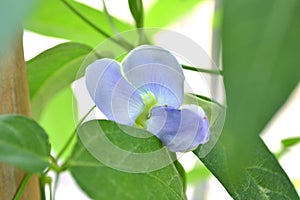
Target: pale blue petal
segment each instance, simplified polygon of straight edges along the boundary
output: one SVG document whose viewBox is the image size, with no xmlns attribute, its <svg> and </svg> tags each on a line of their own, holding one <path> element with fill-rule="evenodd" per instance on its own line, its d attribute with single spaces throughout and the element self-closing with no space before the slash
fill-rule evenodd
<svg viewBox="0 0 300 200">
<path fill-rule="evenodd" d="M 132 50 L 124 60 L 122 64 L 124 75 L 129 82 L 137 88 L 143 92 L 147 91 L 151 91 L 158 100 L 158 105 L 162 105 L 166 104 L 178 108 L 181 104 L 184 97 L 184 76 L 183 71 L 181 66 L 173 55 L 168 51 L 156 46 L 144 45 Z"/>
<path fill-rule="evenodd" d="M 86 84 L 90 95 L 99 109 L 110 119 L 122 124 L 133 125 L 137 117 L 143 109 L 144 105 L 139 93 L 133 86 L 124 79 L 121 73 L 119 63 L 111 59 L 100 59 L 89 65 L 86 71 Z"/>
<path fill-rule="evenodd" d="M 209 125 L 208 120 L 206 116 L 200 116 L 199 113 L 195 112 L 192 110 L 184 108 L 185 109 L 180 110 L 170 107 L 159 106 L 152 109 L 150 117 L 147 123 L 147 130 L 157 136 L 163 143 L 166 146 L 173 152 L 184 152 L 194 150 L 198 145 L 206 143 L 209 139 L 210 134 L 209 129 Z"/>
<path fill-rule="evenodd" d="M 126 73 L 136 67 L 144 64 L 153 63 L 158 63 L 162 65 L 168 66 L 172 68 L 179 73 L 183 75 L 183 71 L 181 66 L 175 57 L 167 50 L 158 46 L 150 45 L 142 45 L 134 49 L 127 55 L 122 64 L 123 70 Z"/>
</svg>

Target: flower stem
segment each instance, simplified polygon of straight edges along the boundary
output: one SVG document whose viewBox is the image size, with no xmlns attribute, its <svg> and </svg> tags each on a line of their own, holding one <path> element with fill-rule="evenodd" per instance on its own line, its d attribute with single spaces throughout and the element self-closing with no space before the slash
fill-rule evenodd
<svg viewBox="0 0 300 200">
<path fill-rule="evenodd" d="M 109 39 L 115 43 L 119 45 L 125 49 L 128 50 L 130 50 L 134 48 L 134 46 L 126 41 L 120 40 L 122 41 L 116 40 L 118 39 L 113 38 L 106 32 L 100 28 L 88 19 L 83 15 L 67 1 L 65 0 L 61 0 L 69 9 L 86 23 L 94 29 L 105 37 Z"/>
<path fill-rule="evenodd" d="M 49 196 L 50 200 L 53 200 L 54 199 L 53 196 L 54 198 L 53 193 L 52 182 L 50 183 L 48 183 L 49 189 Z"/>
<path fill-rule="evenodd" d="M 52 156 L 51 157 L 52 161 L 52 165 L 43 173 L 41 177 L 43 188 L 47 184 L 49 185 L 50 195 L 50 200 L 55 199 L 55 195 L 57 187 L 60 174 L 62 172 L 66 170 L 66 165 L 67 161 L 66 161 L 61 165 L 57 164 L 59 159 L 70 145 L 74 138 L 75 138 L 77 131 L 78 128 L 94 109 L 96 106 L 94 105 L 83 117 L 78 123 L 74 130 L 61 150 L 58 154 L 56 158 Z M 55 182 L 54 184 L 54 188 L 52 188 L 52 181 L 48 181 L 48 180 L 45 182 L 46 177 L 47 179 L 46 174 L 51 170 L 53 170 L 56 174 Z M 19 197 L 14 199 L 17 200 L 21 198 Z M 22 186 L 25 181 L 25 178 L 22 184 Z M 27 178 L 26 180 L 26 184 L 28 182 Z M 21 196 L 21 194 L 17 195 L 20 196 Z M 19 190 L 18 193 L 20 193 Z"/>
<path fill-rule="evenodd" d="M 123 37 L 122 34 L 120 34 L 113 20 L 113 17 L 110 15 L 106 6 L 105 0 L 102 0 L 103 8 L 103 10 L 106 16 L 111 28 L 113 32 L 116 36 L 115 35 L 116 40 L 120 41 L 119 42 L 118 44 L 121 46 L 123 45 L 121 44 L 120 43 L 124 43 L 124 45 L 129 45 L 127 44 L 131 45 L 129 50 L 133 49 L 134 48 L 130 43 L 130 42 Z"/>
<path fill-rule="evenodd" d="M 65 144 L 61 150 L 58 154 L 56 158 L 55 157 L 56 162 L 63 154 L 69 146 L 73 140 L 75 138 L 76 134 L 78 128 L 82 123 L 94 109 L 96 106 L 95 104 L 83 117 L 78 123 L 74 130 Z"/>
<path fill-rule="evenodd" d="M 53 200 L 55 200 L 55 197 L 57 189 L 60 176 L 60 172 L 57 172 L 55 175 L 55 180 L 53 188 L 52 189 L 51 187 L 52 191 Z"/>
<path fill-rule="evenodd" d="M 22 181 L 22 182 L 19 188 L 18 189 L 18 190 L 14 197 L 14 200 L 19 200 L 21 197 L 24 191 L 29 180 L 30 180 L 31 174 L 27 174 Z"/>
<path fill-rule="evenodd" d="M 106 5 L 105 0 L 102 0 L 103 8 L 103 10 L 107 18 L 112 30 L 114 33 L 114 34 L 118 34 L 119 32 L 113 21 L 113 20 L 107 9 Z"/>
<path fill-rule="evenodd" d="M 193 71 L 207 73 L 217 75 L 223 75 L 223 71 L 219 70 L 212 70 L 200 68 L 193 67 L 184 65 L 182 65 L 182 68 L 185 69 Z"/>
</svg>

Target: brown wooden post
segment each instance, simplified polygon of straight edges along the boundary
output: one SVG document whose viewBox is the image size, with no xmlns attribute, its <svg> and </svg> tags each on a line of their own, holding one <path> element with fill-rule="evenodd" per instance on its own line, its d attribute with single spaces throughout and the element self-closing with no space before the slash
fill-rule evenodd
<svg viewBox="0 0 300 200">
<path fill-rule="evenodd" d="M 29 93 L 26 73 L 26 69 L 23 52 L 22 35 L 20 34 L 16 41 L 12 42 L 10 46 L 5 50 L 4 55 L 0 56 L 0 114 L 21 114 L 25 115 L 30 116 L 30 112 Z M 25 175 L 25 172 L 8 165 L 0 163 L 0 200 L 11 200 L 16 193 Z M 27 200 L 35 200 L 40 199 L 40 192 L 38 178 L 35 176 L 33 176 L 28 183 L 25 189 L 23 194 L 22 199 Z"/>
</svg>

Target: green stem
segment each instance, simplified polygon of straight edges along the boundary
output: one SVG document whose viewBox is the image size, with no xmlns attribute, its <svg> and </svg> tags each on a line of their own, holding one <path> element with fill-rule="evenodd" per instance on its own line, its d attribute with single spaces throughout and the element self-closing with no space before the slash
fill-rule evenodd
<svg viewBox="0 0 300 200">
<path fill-rule="evenodd" d="M 45 192 L 46 186 L 50 188 L 49 189 L 50 200 L 54 199 L 52 197 L 52 178 L 48 176 L 44 175 L 46 174 L 44 173 L 40 176 L 39 180 L 41 191 L 41 200 L 46 200 L 46 196 Z"/>
<path fill-rule="evenodd" d="M 118 34 L 119 32 L 117 29 L 117 28 L 114 23 L 111 16 L 108 11 L 106 5 L 105 0 L 102 0 L 103 8 L 104 12 L 106 15 L 109 23 L 111 27 L 111 28 L 115 34 Z"/>
<path fill-rule="evenodd" d="M 41 180 L 39 183 L 41 196 L 41 200 L 46 200 L 45 187 L 45 185 L 41 183 Z"/>
<path fill-rule="evenodd" d="M 206 73 L 218 75 L 223 75 L 223 71 L 219 70 L 212 70 L 200 68 L 193 67 L 184 65 L 182 65 L 182 68 L 185 69 L 193 71 Z"/>
<path fill-rule="evenodd" d="M 150 44 L 150 42 L 146 34 L 145 33 L 143 28 L 138 28 L 137 30 L 139 38 L 139 42 L 138 43 L 139 45 L 146 44 Z"/>
<path fill-rule="evenodd" d="M 60 174 L 60 172 L 57 172 L 55 176 L 55 180 L 53 188 L 53 195 L 52 193 L 53 197 L 53 200 L 55 200 L 55 197 L 58 185 Z"/>
<path fill-rule="evenodd" d="M 74 138 L 75 138 L 76 134 L 78 128 L 82 123 L 94 109 L 96 106 L 94 105 L 84 116 L 78 123 L 74 130 L 70 136 L 66 143 L 58 154 L 56 158 L 55 157 L 56 162 L 63 154 L 69 146 Z"/>
<path fill-rule="evenodd" d="M 135 21 L 135 24 L 137 29 L 138 39 L 138 43 L 139 45 L 146 44 L 150 44 L 150 42 L 147 37 L 145 33 L 143 27 L 144 29 L 144 9 L 143 2 L 142 0 L 138 0 L 135 5 L 138 7 L 136 7 L 139 11 L 139 16 L 135 16 L 136 14 L 135 9 L 131 3 L 132 2 L 128 1 L 130 10 L 132 16 Z"/>
<path fill-rule="evenodd" d="M 17 193 L 15 195 L 14 200 L 19 200 L 21 197 L 24 191 L 29 180 L 30 180 L 31 174 L 27 174 L 22 181 L 22 182 L 19 188 L 18 189 Z"/>
<path fill-rule="evenodd" d="M 41 194 L 41 200 L 46 200 L 46 194 L 45 192 L 46 186 L 49 186 L 47 185 L 52 184 L 52 181 L 51 177 L 45 175 L 46 172 L 42 174 L 39 178 L 39 182 Z M 51 197 L 50 200 L 52 200 Z"/>
<path fill-rule="evenodd" d="M 129 43 L 125 41 L 120 41 L 113 38 L 106 32 L 97 26 L 83 15 L 76 9 L 67 1 L 65 0 L 61 0 L 69 9 L 86 23 L 94 29 L 105 37 L 109 39 L 115 43 L 119 45 L 125 49 L 128 50 L 130 50 L 134 48 L 134 46 Z"/>
<path fill-rule="evenodd" d="M 116 33 L 116 39 L 121 43 L 125 43 L 122 45 L 131 45 L 130 50 L 134 47 L 120 34 L 119 33 L 119 32 L 115 24 L 111 15 L 110 15 L 106 6 L 105 0 L 102 0 L 103 8 L 105 14 L 107 18 L 111 28 L 114 33 L 115 35 Z M 121 45 L 123 44 L 118 44 Z"/>
<path fill-rule="evenodd" d="M 188 93 L 196 97 L 201 99 L 215 104 L 219 106 L 220 108 L 224 109 L 227 107 L 221 104 L 216 101 L 212 100 L 212 99 L 205 96 L 200 95 L 191 93 Z"/>
<path fill-rule="evenodd" d="M 74 130 L 63 147 L 59 152 L 56 158 L 52 156 L 51 157 L 52 161 L 52 165 L 42 174 L 42 177 L 46 177 L 46 175 L 50 170 L 54 170 L 52 171 L 56 172 L 56 180 L 54 189 L 55 190 L 56 190 L 57 182 L 59 175 L 62 171 L 65 171 L 65 165 L 67 161 L 63 162 L 65 163 L 61 165 L 58 164 L 59 157 L 60 158 L 70 145 L 75 137 L 77 132 L 77 130 L 79 127 L 88 116 L 94 109 L 96 106 L 94 105 L 83 117 L 78 123 Z M 51 193 L 50 194 L 52 197 L 52 191 L 51 182 L 49 186 L 50 188 Z M 55 196 L 55 192 L 54 190 L 54 196 Z M 52 198 L 53 197 L 49 198 L 52 199 Z"/>
<path fill-rule="evenodd" d="M 54 200 L 53 196 L 53 192 L 52 189 L 53 191 L 52 186 L 52 182 L 50 183 L 48 183 L 49 188 L 49 192 L 50 200 Z"/>
</svg>

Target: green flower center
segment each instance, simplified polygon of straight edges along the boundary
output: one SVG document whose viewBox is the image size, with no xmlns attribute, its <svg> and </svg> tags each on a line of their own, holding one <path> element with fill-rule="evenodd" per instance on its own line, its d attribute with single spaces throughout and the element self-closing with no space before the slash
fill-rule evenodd
<svg viewBox="0 0 300 200">
<path fill-rule="evenodd" d="M 153 93 L 149 91 L 147 92 L 142 94 L 141 96 L 145 105 L 145 106 L 143 110 L 137 118 L 135 122 L 135 126 L 138 127 L 146 129 L 147 128 L 146 121 L 150 118 L 150 114 L 151 110 L 157 103 L 156 99 Z"/>
</svg>

